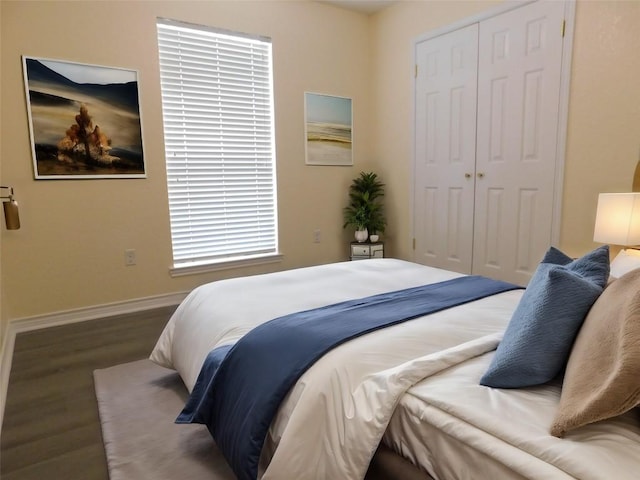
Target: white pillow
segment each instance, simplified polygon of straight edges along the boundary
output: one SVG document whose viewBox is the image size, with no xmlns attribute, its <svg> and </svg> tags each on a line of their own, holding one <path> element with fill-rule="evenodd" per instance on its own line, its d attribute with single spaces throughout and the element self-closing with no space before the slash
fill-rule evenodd
<svg viewBox="0 0 640 480">
<path fill-rule="evenodd" d="M 631 271 L 640 268 L 640 250 L 630 249 L 621 250 L 613 260 L 610 265 L 610 277 L 619 278 Z"/>
</svg>

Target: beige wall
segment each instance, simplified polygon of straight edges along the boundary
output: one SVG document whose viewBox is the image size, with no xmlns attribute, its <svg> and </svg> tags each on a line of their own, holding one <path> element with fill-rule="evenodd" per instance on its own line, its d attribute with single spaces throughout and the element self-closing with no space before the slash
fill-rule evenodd
<svg viewBox="0 0 640 480">
<path fill-rule="evenodd" d="M 635 1 L 580 1 L 577 5 L 570 101 L 561 244 L 569 251 L 576 255 L 594 246 L 592 239 L 598 192 L 631 192 L 634 172 L 640 153 L 640 38 L 638 30 L 640 23 L 640 2 Z"/>
<path fill-rule="evenodd" d="M 632 179 L 640 150 L 640 38 L 637 28 L 640 23 L 640 1 L 586 1 L 578 0 L 576 7 L 576 18 L 571 77 L 571 86 L 560 247 L 573 255 L 584 253 L 596 245 L 591 241 L 598 192 L 631 191 Z M 389 183 L 388 192 L 389 236 L 393 236 L 391 254 L 411 260 L 411 201 L 409 189 L 412 172 L 411 112 L 413 61 L 411 53 L 412 42 L 422 34 L 494 7 L 501 2 L 459 1 L 419 2 L 403 2 L 374 17 L 372 24 L 373 85 L 372 110 L 375 121 L 372 127 L 372 147 L 376 166 Z"/>
<path fill-rule="evenodd" d="M 11 319 L 186 290 L 218 278 L 346 259 L 347 232 L 342 231 L 341 211 L 349 181 L 363 169 L 375 169 L 387 184 L 388 254 L 411 259 L 411 165 L 412 41 L 419 35 L 491 8 L 500 2 L 473 1 L 401 2 L 372 18 L 308 1 L 206 2 L 1 2 L 1 146 L 0 179 L 14 186 L 21 205 L 22 230 L 15 232 L 2 231 L 2 332 Z M 172 279 L 167 272 L 172 259 L 167 208 L 155 28 L 156 15 L 273 37 L 280 232 L 284 261 L 280 264 Z M 635 29 L 640 22 L 640 2 L 579 1 L 577 6 L 560 247 L 575 255 L 590 249 L 596 197 L 600 191 L 629 191 L 640 148 L 640 55 L 640 37 Z M 148 175 L 145 180 L 33 181 L 20 54 L 138 69 L 140 73 L 144 144 Z M 303 120 L 303 92 L 307 90 L 354 97 L 355 166 L 351 167 L 304 167 Z M 127 247 L 137 250 L 138 266 L 125 268 L 122 255 Z M 315 228 L 322 230 L 322 243 L 312 243 Z"/>
<path fill-rule="evenodd" d="M 367 141 L 370 55 L 368 40 L 369 23 L 367 16 L 308 1 L 204 2 L 165 1 L 109 2 L 21 2 L 1 1 L 2 134 L 1 179 L 14 186 L 21 209 L 22 230 L 2 232 L 2 333 L 8 320 L 188 290 L 201 283 L 220 278 L 348 259 L 348 233 L 342 230 L 342 212 L 349 183 L 366 165 L 370 152 Z M 280 247 L 284 257 L 283 263 L 171 279 L 168 270 L 172 262 L 164 160 L 155 19 L 159 16 L 272 37 L 273 45 Z M 139 70 L 144 150 L 149 178 L 131 180 L 34 180 L 20 55 L 59 59 Z M 304 90 L 352 97 L 354 109 L 355 163 L 354 167 L 321 167 L 304 165 Z M 124 267 L 124 250 L 130 248 L 137 251 L 137 266 Z M 313 244 L 313 230 L 321 229 L 322 242 Z"/>
</svg>

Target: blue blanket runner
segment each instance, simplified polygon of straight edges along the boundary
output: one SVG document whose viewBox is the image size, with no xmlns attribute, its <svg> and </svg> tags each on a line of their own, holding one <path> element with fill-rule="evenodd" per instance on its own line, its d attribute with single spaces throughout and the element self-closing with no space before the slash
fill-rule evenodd
<svg viewBox="0 0 640 480">
<path fill-rule="evenodd" d="M 239 480 L 252 480 L 256 479 L 259 457 L 269 426 L 282 400 L 301 375 L 326 352 L 349 340 L 375 330 L 495 294 L 520 288 L 515 285 L 478 276 L 466 276 L 451 280 L 344 302 L 280 317 L 257 326 L 232 346 L 219 347 L 211 352 L 205 362 L 189 399 L 175 423 L 205 423 Z"/>
</svg>

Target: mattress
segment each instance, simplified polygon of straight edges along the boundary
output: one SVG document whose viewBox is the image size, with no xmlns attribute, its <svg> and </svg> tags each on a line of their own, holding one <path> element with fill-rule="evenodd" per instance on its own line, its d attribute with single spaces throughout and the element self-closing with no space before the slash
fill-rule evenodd
<svg viewBox="0 0 640 480">
<path fill-rule="evenodd" d="M 563 439 L 550 436 L 549 430 L 558 406 L 560 395 L 560 380 L 542 386 L 520 389 L 493 389 L 478 385 L 480 378 L 487 368 L 495 352 L 491 352 L 466 361 L 421 381 L 409 389 L 400 400 L 382 440 L 385 444 L 437 479 L 575 479 L 592 480 L 615 479 L 637 479 L 640 468 L 640 417 L 636 409 L 610 420 L 598 422 L 571 432 Z"/>
</svg>

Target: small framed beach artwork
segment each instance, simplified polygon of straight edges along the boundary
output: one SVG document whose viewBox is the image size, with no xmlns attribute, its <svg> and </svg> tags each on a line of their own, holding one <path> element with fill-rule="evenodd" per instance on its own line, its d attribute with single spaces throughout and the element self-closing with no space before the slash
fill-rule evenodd
<svg viewBox="0 0 640 480">
<path fill-rule="evenodd" d="M 305 143 L 306 153 L 305 157 L 307 165 L 318 165 L 349 166 L 353 165 L 352 134 L 352 99 L 344 97 L 305 92 Z"/>
<path fill-rule="evenodd" d="M 138 73 L 134 70 L 23 56 L 23 69 L 35 179 L 146 178 L 143 150 L 139 95 Z"/>
</svg>

